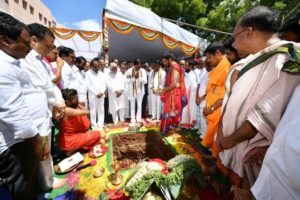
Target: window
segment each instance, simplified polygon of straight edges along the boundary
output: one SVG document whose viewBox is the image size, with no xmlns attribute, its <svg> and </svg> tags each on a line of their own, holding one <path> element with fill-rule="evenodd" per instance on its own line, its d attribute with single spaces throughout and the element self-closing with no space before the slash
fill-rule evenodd
<svg viewBox="0 0 300 200">
<path fill-rule="evenodd" d="M 51 29 L 51 25 L 52 25 L 50 21 L 48 21 L 48 24 Z"/>
<path fill-rule="evenodd" d="M 41 13 L 39 13 L 39 20 L 42 21 L 43 17 Z"/>
<path fill-rule="evenodd" d="M 26 11 L 27 7 L 27 2 L 23 0 L 22 5 L 23 3 L 23 7 Z"/>
<path fill-rule="evenodd" d="M 4 1 L 6 2 L 4 3 L 9 4 L 9 1 L 7 0 Z"/>
<path fill-rule="evenodd" d="M 56 24 L 53 20 L 52 23 L 53 27 L 56 27 Z"/>
<path fill-rule="evenodd" d="M 31 5 L 30 7 L 30 12 L 33 16 L 34 14 L 34 9 Z"/>
<path fill-rule="evenodd" d="M 19 2 L 19 0 L 14 0 L 14 2 L 18 4 Z"/>
<path fill-rule="evenodd" d="M 44 24 L 47 25 L 47 21 L 48 21 L 46 17 L 44 17 Z"/>
</svg>

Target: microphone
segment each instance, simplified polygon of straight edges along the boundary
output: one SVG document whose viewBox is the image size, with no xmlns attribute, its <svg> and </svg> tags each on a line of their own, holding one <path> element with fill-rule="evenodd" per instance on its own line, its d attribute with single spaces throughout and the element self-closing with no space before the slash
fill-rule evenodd
<svg viewBox="0 0 300 200">
<path fill-rule="evenodd" d="M 94 166 L 98 163 L 97 162 L 96 160 L 92 160 L 92 161 L 84 165 L 78 167 L 74 169 L 74 171 L 78 171 L 82 169 L 84 169 L 90 166 Z"/>
</svg>

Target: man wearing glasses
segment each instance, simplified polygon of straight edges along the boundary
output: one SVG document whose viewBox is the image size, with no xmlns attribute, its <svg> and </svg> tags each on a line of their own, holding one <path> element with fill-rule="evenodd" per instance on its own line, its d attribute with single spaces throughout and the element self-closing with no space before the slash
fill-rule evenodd
<svg viewBox="0 0 300 200">
<path fill-rule="evenodd" d="M 260 6 L 252 9 L 245 14 L 237 23 L 234 29 L 234 46 L 240 54 L 249 54 L 249 56 L 235 64 L 229 74 L 226 81 L 226 93 L 223 104 L 223 112 L 219 130 L 217 136 L 216 141 L 221 152 L 219 154 L 222 164 L 232 170 L 231 177 L 237 177 L 245 184 L 239 185 L 246 196 L 241 199 L 248 199 L 251 195 L 250 188 L 255 182 L 260 170 L 262 161 L 267 149 L 272 142 L 275 129 L 278 125 L 279 121 L 285 110 L 293 92 L 296 87 L 300 82 L 300 77 L 295 75 L 300 73 L 299 64 L 295 63 L 296 58 L 295 55 L 299 58 L 299 49 L 296 48 L 294 43 L 283 41 L 278 38 L 277 31 L 279 27 L 279 18 L 273 11 L 266 7 Z M 264 187 L 260 187 L 255 190 L 254 194 L 265 194 Z M 275 169 L 279 174 L 280 170 L 274 166 L 269 166 L 269 171 Z"/>
</svg>

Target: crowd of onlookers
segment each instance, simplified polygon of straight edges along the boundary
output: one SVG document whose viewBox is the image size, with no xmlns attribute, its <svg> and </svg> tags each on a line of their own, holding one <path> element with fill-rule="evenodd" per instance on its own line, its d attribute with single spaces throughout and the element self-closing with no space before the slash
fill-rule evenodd
<svg viewBox="0 0 300 200">
<path fill-rule="evenodd" d="M 68 156 L 79 150 L 88 150 L 97 144 L 107 142 L 108 138 L 105 131 L 105 124 L 123 125 L 128 122 L 132 123 L 141 122 L 145 119 L 158 123 L 164 112 L 164 104 L 161 98 L 165 88 L 166 79 L 169 69 L 161 60 L 145 63 L 138 59 L 120 62 L 114 58 L 107 67 L 104 58 L 98 57 L 88 61 L 82 56 L 76 57 L 74 50 L 65 46 L 54 47 L 54 34 L 45 26 L 35 23 L 26 25 L 6 13 L 0 12 L 0 172 L 0 191 L 7 190 L 14 199 L 32 199 L 36 194 L 36 177 L 41 188 L 46 189 L 58 187 L 64 184 L 64 179 L 53 178 L 53 161 L 51 155 L 52 130 L 54 125 L 52 120 L 57 120 L 59 132 L 58 141 L 59 147 Z M 300 79 L 299 74 L 300 52 L 298 42 L 300 41 L 299 26 L 299 15 L 294 17 L 281 27 L 278 36 L 279 22 L 275 13 L 264 7 L 255 7 L 240 19 L 234 29 L 233 40 L 224 45 L 219 42 L 213 42 L 205 50 L 202 57 L 198 56 L 171 61 L 179 64 L 184 73 L 184 82 L 188 103 L 182 110 L 180 123 L 182 127 L 197 129 L 203 146 L 207 147 L 217 161 L 219 169 L 230 178 L 234 188 L 235 196 L 241 196 L 245 199 L 253 198 L 249 188 L 257 199 L 268 199 L 275 194 L 296 199 L 299 195 L 299 173 L 291 164 L 299 164 L 299 159 L 296 134 L 299 121 L 296 115 Z"/>
</svg>

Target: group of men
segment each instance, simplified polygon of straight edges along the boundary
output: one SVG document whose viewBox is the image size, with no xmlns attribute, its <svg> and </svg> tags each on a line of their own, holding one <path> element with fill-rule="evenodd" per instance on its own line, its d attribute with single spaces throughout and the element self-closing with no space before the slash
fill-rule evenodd
<svg viewBox="0 0 300 200">
<path fill-rule="evenodd" d="M 59 182 L 52 177 L 53 167 L 50 151 L 51 147 L 51 118 L 60 119 L 66 107 L 59 89 L 70 88 L 78 90 L 79 103 L 89 108 L 92 128 L 102 128 L 104 124 L 104 107 L 106 94 L 108 96 L 109 108 L 114 123 L 124 122 L 125 116 L 130 117 L 131 122 L 141 122 L 143 100 L 148 89 L 148 108 L 153 120 L 161 119 L 160 130 L 164 133 L 175 130 L 179 124 L 187 124 L 199 128 L 199 133 L 202 139 L 202 145 L 208 147 L 217 161 L 219 169 L 230 178 L 234 186 L 235 197 L 263 199 L 296 199 L 300 196 L 298 164 L 300 159 L 297 142 L 299 137 L 299 119 L 297 115 L 299 98 L 300 62 L 299 37 L 300 17 L 296 16 L 280 29 L 282 39 L 278 37 L 279 21 L 277 15 L 268 8 L 260 6 L 252 9 L 239 19 L 233 31 L 233 46 L 237 51 L 233 57 L 231 45 L 227 48 L 218 42 L 213 42 L 204 52 L 206 59 L 202 64 L 199 59 L 175 61 L 173 54 L 166 54 L 161 62 L 154 62 L 152 71 L 149 66 L 144 69 L 140 60 L 136 59 L 129 67 L 115 60 L 106 69 L 104 60 L 100 58 L 91 59 L 88 71 L 86 67 L 86 60 L 82 57 L 75 57 L 74 51 L 67 47 L 53 48 L 54 36 L 49 29 L 39 24 L 26 25 L 7 14 L 0 11 L 0 178 L 0 189 L 4 187 L 14 199 L 33 199 L 36 192 L 36 178 L 39 177 L 40 186 L 44 189 L 55 187 Z M 237 52 L 242 59 L 238 61 Z"/>
<path fill-rule="evenodd" d="M 162 104 L 160 99 L 159 90 L 163 89 L 165 80 L 166 73 L 161 66 L 161 63 L 158 61 L 151 66 L 147 67 L 146 69 L 142 67 L 142 62 L 138 59 L 134 60 L 130 66 L 123 62 L 119 65 L 117 58 L 106 67 L 103 59 L 96 57 L 90 61 L 90 70 L 79 72 L 78 67 L 74 64 L 69 67 L 77 70 L 76 72 L 63 67 L 61 81 L 62 88 L 69 88 L 76 89 L 79 94 L 79 102 L 89 108 L 92 128 L 103 128 L 105 121 L 107 121 L 105 114 L 105 97 L 107 97 L 108 105 L 108 111 L 112 116 L 113 123 L 116 124 L 125 122 L 125 118 L 130 118 L 131 123 L 142 122 L 142 112 L 146 112 L 143 106 L 143 100 L 147 102 L 149 113 L 153 120 L 159 120 L 161 116 Z M 148 98 L 146 98 L 146 89 L 148 92 Z M 68 70 L 69 73 L 64 72 Z"/>
<path fill-rule="evenodd" d="M 299 35 L 300 19 L 299 15 L 294 17 L 279 29 L 279 20 L 276 13 L 265 7 L 260 6 L 252 9 L 239 19 L 234 29 L 233 36 L 233 45 L 242 59 L 235 63 L 226 56 L 224 47 L 216 42 L 212 43 L 204 52 L 207 65 L 211 67 L 208 77 L 205 94 L 198 96 L 198 102 L 205 101 L 203 111 L 206 121 L 207 128 L 203 136 L 202 145 L 208 147 L 216 158 L 219 169 L 230 178 L 233 184 L 234 197 L 244 199 L 253 199 L 253 195 L 257 199 L 298 199 L 300 193 L 298 172 L 291 163 L 299 163 L 299 156 L 295 156 L 295 151 L 299 152 L 297 145 L 299 118 L 295 117 L 296 107 L 295 102 L 298 97 L 300 79 L 299 75 L 300 69 Z M 202 100 L 201 96 L 206 96 Z M 289 153 L 295 157 L 290 157 Z"/>
<path fill-rule="evenodd" d="M 241 60 L 232 55 L 232 48 L 226 48 L 218 42 L 211 43 L 204 52 L 206 58 L 205 65 L 206 72 L 202 69 L 199 77 L 195 69 L 191 68 L 192 64 L 179 61 L 182 68 L 171 58 L 164 91 L 165 101 L 163 116 L 161 122 L 161 130 L 167 132 L 177 127 L 182 122 L 191 124 L 197 118 L 194 112 L 199 103 L 200 115 L 200 133 L 203 137 L 201 144 L 208 148 L 216 159 L 218 168 L 231 179 L 233 185 L 232 190 L 236 199 L 285 199 L 299 199 L 300 195 L 299 188 L 300 178 L 297 168 L 300 160 L 298 144 L 299 140 L 299 119 L 296 115 L 299 101 L 300 67 L 300 49 L 299 45 L 300 39 L 300 14 L 288 20 L 280 29 L 278 15 L 267 7 L 259 6 L 253 8 L 240 18 L 234 29 L 232 44 Z M 180 97 L 176 101 L 176 93 L 180 93 Z"/>
</svg>

